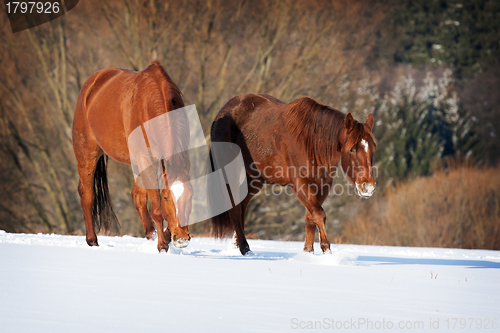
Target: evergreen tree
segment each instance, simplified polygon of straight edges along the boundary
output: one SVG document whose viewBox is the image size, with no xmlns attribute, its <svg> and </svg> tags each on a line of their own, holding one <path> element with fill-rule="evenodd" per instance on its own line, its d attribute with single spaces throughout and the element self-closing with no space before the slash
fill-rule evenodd
<svg viewBox="0 0 500 333">
<path fill-rule="evenodd" d="M 498 62 L 500 55 L 500 2 L 491 0 L 404 0 L 399 7 L 395 7 L 394 12 L 388 16 L 388 23 L 379 33 L 379 38 L 374 50 L 377 56 L 391 60 L 397 63 L 408 63 L 416 66 L 422 64 L 439 66 L 445 64 L 453 69 L 457 77 L 463 77 L 471 78 L 475 72 Z"/>
<path fill-rule="evenodd" d="M 381 176 L 389 180 L 400 180 L 408 177 L 431 174 L 433 164 L 442 157 L 451 156 L 462 156 L 467 159 L 473 155 L 477 146 L 477 136 L 472 130 L 473 120 L 467 112 L 461 108 L 456 92 L 452 88 L 451 70 L 447 70 L 437 82 L 429 71 L 421 88 L 417 90 L 414 79 L 410 76 L 400 79 L 391 93 L 385 96 L 383 101 L 377 111 L 375 133 L 379 140 L 377 152 L 378 164 Z"/>
</svg>

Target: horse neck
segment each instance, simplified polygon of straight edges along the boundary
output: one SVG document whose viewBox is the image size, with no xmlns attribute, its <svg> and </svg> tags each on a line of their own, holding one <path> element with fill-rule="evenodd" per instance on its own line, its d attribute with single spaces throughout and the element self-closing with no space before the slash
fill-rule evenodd
<svg viewBox="0 0 500 333">
<path fill-rule="evenodd" d="M 189 156 L 186 151 L 172 156 L 168 162 L 168 166 L 166 171 L 167 175 L 168 182 L 170 186 L 174 179 L 189 179 L 189 174 L 191 165 L 190 164 Z"/>
<path fill-rule="evenodd" d="M 287 114 L 287 120 L 286 124 L 292 135 L 300 146 L 304 147 L 309 158 L 315 165 L 329 168 L 340 160 L 341 154 L 339 150 L 339 134 L 344 125 L 345 114 L 341 112 L 320 104 L 310 98 L 304 97 L 291 103 L 292 105 Z"/>
</svg>

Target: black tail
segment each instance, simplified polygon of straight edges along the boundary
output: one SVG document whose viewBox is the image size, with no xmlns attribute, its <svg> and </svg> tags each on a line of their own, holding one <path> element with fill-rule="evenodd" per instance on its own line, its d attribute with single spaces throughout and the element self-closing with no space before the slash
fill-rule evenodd
<svg viewBox="0 0 500 333">
<path fill-rule="evenodd" d="M 217 238 L 224 238 L 232 235 L 234 231 L 233 223 L 230 217 L 229 210 L 222 213 L 211 218 L 212 230 L 213 236 Z M 230 193 L 229 186 L 222 182 L 218 181 L 207 181 L 207 195 L 209 212 L 212 213 L 213 209 L 218 207 L 221 205 L 217 201 L 218 198 L 224 197 L 224 193 Z M 217 166 L 213 159 L 212 152 L 210 148 L 209 153 L 208 174 L 213 171 L 217 171 Z"/>
<path fill-rule="evenodd" d="M 233 222 L 231 221 L 229 211 L 227 211 L 219 215 L 212 217 L 211 221 L 212 223 L 212 232 L 214 237 L 219 238 L 225 238 L 233 235 L 234 231 Z"/>
<path fill-rule="evenodd" d="M 94 201 L 92 213 L 92 218 L 95 230 L 98 231 L 102 228 L 107 232 L 110 228 L 112 222 L 116 222 L 118 225 L 118 221 L 113 209 L 109 193 L 107 177 L 107 164 L 108 156 L 104 154 L 98 160 L 94 176 Z"/>
</svg>

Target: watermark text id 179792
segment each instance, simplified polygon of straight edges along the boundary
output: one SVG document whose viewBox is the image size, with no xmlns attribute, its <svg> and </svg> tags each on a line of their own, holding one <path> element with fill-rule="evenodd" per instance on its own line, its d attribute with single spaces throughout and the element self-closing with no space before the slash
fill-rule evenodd
<svg viewBox="0 0 500 333">
<path fill-rule="evenodd" d="M 352 318 L 341 320 L 336 320 L 332 318 L 324 318 L 321 320 L 302 320 L 298 318 L 292 318 L 290 328 L 298 330 L 359 330 L 385 330 L 389 329 L 410 330 L 441 330 L 466 331 L 489 330 L 497 330 L 499 327 L 498 318 L 478 318 L 474 317 L 466 318 L 429 318 L 429 320 L 411 320 L 393 321 L 384 319 L 380 320 L 374 320 L 369 318 L 361 317 L 359 318 Z"/>
<path fill-rule="evenodd" d="M 41 25 L 62 16 L 77 5 L 79 0 L 56 0 L 34 1 L 18 1 L 4 0 L 5 10 L 9 20 L 13 33 L 19 32 L 28 29 Z"/>
<path fill-rule="evenodd" d="M 9 2 L 11 1 L 5 3 L 7 14 L 23 13 L 22 14 L 28 13 L 32 14 L 33 13 L 43 14 L 41 13 L 50 14 L 54 13 L 56 14 L 61 11 L 60 4 L 58 1 L 51 2 L 49 1 L 41 1 L 19 2 Z"/>
</svg>

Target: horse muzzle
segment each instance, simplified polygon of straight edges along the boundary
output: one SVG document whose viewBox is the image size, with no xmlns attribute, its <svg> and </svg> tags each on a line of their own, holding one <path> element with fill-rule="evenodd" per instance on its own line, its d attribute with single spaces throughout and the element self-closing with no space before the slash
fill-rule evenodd
<svg viewBox="0 0 500 333">
<path fill-rule="evenodd" d="M 177 248 L 184 248 L 188 246 L 191 238 L 192 237 L 188 236 L 190 238 L 177 238 L 177 237 L 175 234 L 173 237 L 173 245 Z"/>
<path fill-rule="evenodd" d="M 356 193 L 362 198 L 368 198 L 372 196 L 376 189 L 376 183 L 374 187 L 371 183 L 365 182 L 361 184 L 358 184 L 356 181 L 355 185 Z"/>
</svg>

